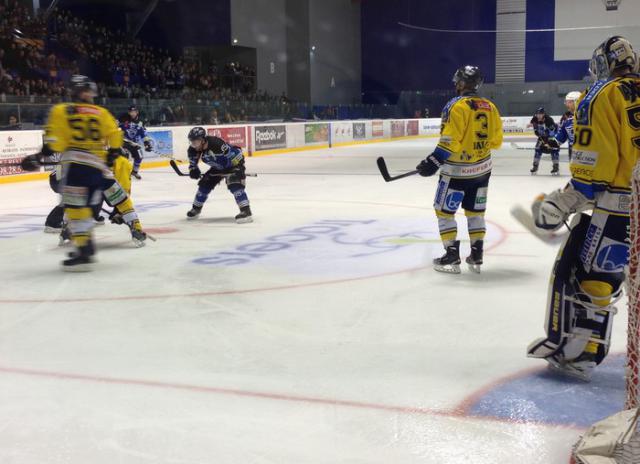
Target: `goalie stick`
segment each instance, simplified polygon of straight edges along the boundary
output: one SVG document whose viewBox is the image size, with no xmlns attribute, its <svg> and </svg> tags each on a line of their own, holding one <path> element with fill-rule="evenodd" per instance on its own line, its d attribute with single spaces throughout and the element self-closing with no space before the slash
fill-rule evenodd
<svg viewBox="0 0 640 464">
<path fill-rule="evenodd" d="M 189 174 L 182 171 L 180 169 L 177 163 L 174 159 L 170 159 L 170 165 L 177 175 L 181 176 L 185 176 L 189 177 Z M 219 176 L 222 177 L 228 177 L 232 175 L 233 175 L 233 173 L 229 173 L 225 174 L 220 172 Z M 250 177 L 257 177 L 257 174 L 253 173 L 245 173 L 245 176 Z"/>
<path fill-rule="evenodd" d="M 385 181 L 385 182 L 389 182 L 394 181 L 399 179 L 417 174 L 419 172 L 416 170 L 411 171 L 395 176 L 390 175 L 385 161 L 383 157 L 378 157 L 376 162 L 379 170 L 381 174 Z"/>
</svg>

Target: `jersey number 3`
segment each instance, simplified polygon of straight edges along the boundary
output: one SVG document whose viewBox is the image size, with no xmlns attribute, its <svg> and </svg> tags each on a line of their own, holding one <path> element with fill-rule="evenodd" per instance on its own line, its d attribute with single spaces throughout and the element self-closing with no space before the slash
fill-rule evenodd
<svg viewBox="0 0 640 464">
<path fill-rule="evenodd" d="M 477 113 L 474 119 L 479 122 L 480 130 L 475 132 L 477 139 L 482 140 L 486 140 L 488 137 L 488 118 L 485 112 Z"/>
</svg>

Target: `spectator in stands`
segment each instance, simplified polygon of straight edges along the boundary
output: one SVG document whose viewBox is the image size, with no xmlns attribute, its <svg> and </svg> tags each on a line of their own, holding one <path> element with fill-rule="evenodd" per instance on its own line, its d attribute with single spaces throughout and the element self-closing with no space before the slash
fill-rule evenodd
<svg viewBox="0 0 640 464">
<path fill-rule="evenodd" d="M 219 117 L 218 118 L 218 113 L 216 109 L 211 110 L 211 114 L 209 120 L 209 124 L 215 125 L 219 125 L 221 123 Z"/>
<path fill-rule="evenodd" d="M 10 114 L 7 121 L 8 123 L 7 125 L 2 127 L 1 129 L 4 130 L 20 130 L 21 126 L 16 115 L 12 114 Z"/>
</svg>

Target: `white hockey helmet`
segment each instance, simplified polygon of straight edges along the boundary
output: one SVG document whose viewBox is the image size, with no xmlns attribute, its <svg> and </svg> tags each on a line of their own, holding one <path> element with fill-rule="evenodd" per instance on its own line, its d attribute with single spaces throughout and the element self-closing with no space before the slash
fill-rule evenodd
<svg viewBox="0 0 640 464">
<path fill-rule="evenodd" d="M 629 67 L 633 73 L 638 71 L 638 58 L 630 42 L 625 38 L 621 36 L 612 36 L 599 45 L 594 51 L 589 66 L 589 70 L 593 78 L 599 80 L 608 79 L 613 71 L 620 68 Z"/>
<path fill-rule="evenodd" d="M 581 92 L 577 91 L 572 91 L 568 93 L 567 93 L 565 97 L 565 102 L 571 101 L 575 102 L 580 98 L 581 94 Z"/>
</svg>

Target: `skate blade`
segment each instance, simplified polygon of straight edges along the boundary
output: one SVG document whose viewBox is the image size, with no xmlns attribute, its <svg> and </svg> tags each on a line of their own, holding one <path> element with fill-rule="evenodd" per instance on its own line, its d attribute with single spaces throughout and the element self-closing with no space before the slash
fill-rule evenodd
<svg viewBox="0 0 640 464">
<path fill-rule="evenodd" d="M 560 364 L 551 360 L 552 359 L 547 358 L 546 360 L 548 363 L 548 369 L 553 372 L 564 376 L 580 380 L 584 382 L 591 382 L 591 370 L 587 371 L 582 370 L 574 368 L 569 364 Z"/>
<path fill-rule="evenodd" d="M 187 220 L 196 220 L 199 216 L 199 214 L 195 216 L 187 216 Z"/>
<path fill-rule="evenodd" d="M 252 217 L 248 217 L 244 218 L 236 219 L 236 223 L 240 224 L 247 223 L 252 223 L 253 221 Z"/>
<path fill-rule="evenodd" d="M 71 266 L 66 266 L 62 264 L 61 265 L 61 269 L 65 272 L 72 272 L 76 273 L 85 272 L 89 272 L 93 270 L 92 263 L 87 263 L 83 264 L 79 264 Z"/>
<path fill-rule="evenodd" d="M 57 228 L 49 226 L 45 226 L 44 231 L 44 233 L 48 233 L 55 234 L 53 233 L 59 234 L 62 230 L 62 228 Z"/>
<path fill-rule="evenodd" d="M 137 247 L 140 248 L 146 246 L 146 241 L 141 240 L 137 239 L 132 239 L 133 244 Z"/>
<path fill-rule="evenodd" d="M 453 274 L 460 274 L 461 270 L 459 265 L 446 265 L 434 264 L 434 269 L 438 272 Z"/>
<path fill-rule="evenodd" d="M 537 172 L 532 172 L 530 173 L 532 176 L 536 176 L 537 174 Z"/>
<path fill-rule="evenodd" d="M 469 271 L 479 274 L 481 273 L 481 264 L 466 263 L 468 264 Z"/>
</svg>

